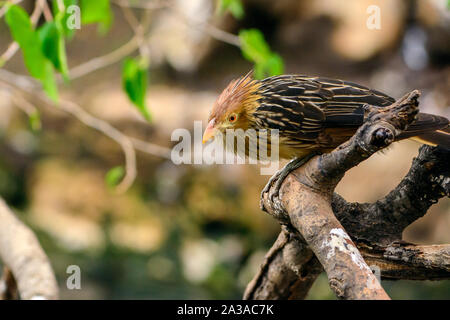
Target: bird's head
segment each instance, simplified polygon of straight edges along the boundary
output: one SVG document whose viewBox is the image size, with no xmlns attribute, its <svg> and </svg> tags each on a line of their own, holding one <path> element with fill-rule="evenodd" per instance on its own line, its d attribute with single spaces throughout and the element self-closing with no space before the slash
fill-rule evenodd
<svg viewBox="0 0 450 320">
<path fill-rule="evenodd" d="M 260 97 L 258 94 L 259 82 L 253 79 L 250 71 L 246 76 L 245 76 L 231 82 L 220 95 L 215 103 L 208 119 L 208 124 L 203 136 L 203 144 L 215 136 L 218 131 L 224 134 L 227 129 L 241 129 L 246 130 L 250 127 L 251 117 L 252 114 L 258 105 L 258 100 Z"/>
</svg>

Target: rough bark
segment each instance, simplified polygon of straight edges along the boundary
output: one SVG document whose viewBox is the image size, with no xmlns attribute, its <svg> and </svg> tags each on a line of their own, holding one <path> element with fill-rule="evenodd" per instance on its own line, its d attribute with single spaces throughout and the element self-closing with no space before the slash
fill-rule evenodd
<svg viewBox="0 0 450 320">
<path fill-rule="evenodd" d="M 278 300 L 295 299 L 304 299 L 312 285 L 323 269 L 314 254 L 302 240 L 296 238 L 295 235 L 284 230 L 279 235 L 273 246 L 266 255 L 264 260 L 258 273 L 249 284 L 244 294 L 246 300 L 255 298 L 267 300 L 274 299 Z"/>
<path fill-rule="evenodd" d="M 265 210 L 277 219 L 284 227 L 284 241 L 281 248 L 269 252 L 274 257 L 264 262 L 260 271 L 249 285 L 243 298 L 248 299 L 284 299 L 292 297 L 303 298 L 314 280 L 308 286 L 294 270 L 308 270 L 308 265 L 317 258 L 328 275 L 331 287 L 340 299 L 388 299 L 387 295 L 373 275 L 370 267 L 381 270 L 381 277 L 392 279 L 449 279 L 449 246 L 417 246 L 401 242 L 401 234 L 405 227 L 426 213 L 427 209 L 441 197 L 448 196 L 450 187 L 449 168 L 450 152 L 426 146 L 422 147 L 409 172 L 398 186 L 384 198 L 374 203 L 348 203 L 333 190 L 347 170 L 368 158 L 372 154 L 389 145 L 414 119 L 418 111 L 418 92 L 414 91 L 388 107 L 380 109 L 367 106 L 367 121 L 349 141 L 330 153 L 315 157 L 289 175 L 282 184 L 279 197 L 271 198 L 270 191 L 264 194 L 262 200 Z M 292 284 L 300 281 L 301 285 L 298 293 Z M 295 261 L 290 257 L 296 257 L 294 266 L 286 261 Z M 276 280 L 277 284 L 266 285 Z M 284 271 L 291 268 L 291 273 Z M 297 279 L 292 274 L 297 274 Z"/>
<path fill-rule="evenodd" d="M 368 264 L 372 266 L 376 266 L 380 268 L 382 278 L 394 280 L 400 279 L 419 280 L 433 280 L 450 279 L 450 245 L 417 245 L 399 242 L 395 242 L 390 245 L 385 247 L 369 247 L 362 244 L 358 246 Z"/>
</svg>

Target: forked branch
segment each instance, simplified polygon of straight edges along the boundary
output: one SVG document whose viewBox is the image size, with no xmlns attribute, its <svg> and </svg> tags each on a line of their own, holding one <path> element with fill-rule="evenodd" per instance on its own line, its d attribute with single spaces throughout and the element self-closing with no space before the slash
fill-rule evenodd
<svg viewBox="0 0 450 320">
<path fill-rule="evenodd" d="M 392 279 L 441 279 L 450 278 L 450 245 L 430 246 L 417 246 L 401 242 L 402 231 L 411 223 L 425 214 L 428 208 L 440 198 L 449 195 L 450 184 L 448 163 L 450 159 L 450 152 L 426 146 L 422 147 L 409 172 L 400 184 L 383 199 L 371 204 L 348 203 L 333 191 L 345 172 L 392 143 L 399 134 L 414 120 L 418 110 L 419 91 L 413 91 L 386 108 L 375 108 L 367 106 L 365 123 L 350 140 L 330 153 L 315 157 L 289 175 L 282 184 L 279 196 L 270 201 L 269 192 L 264 194 L 262 200 L 265 210 L 276 218 L 283 226 L 283 230 L 274 246 L 268 253 L 260 271 L 247 288 L 244 299 L 289 299 L 305 297 L 310 287 L 323 268 L 327 273 L 331 287 L 337 296 L 344 299 L 389 299 L 371 270 L 379 270 L 382 277 Z"/>
</svg>

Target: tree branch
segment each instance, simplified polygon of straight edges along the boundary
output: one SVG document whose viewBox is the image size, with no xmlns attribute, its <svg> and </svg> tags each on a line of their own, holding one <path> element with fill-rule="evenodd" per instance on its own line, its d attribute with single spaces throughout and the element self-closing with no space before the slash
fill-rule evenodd
<svg viewBox="0 0 450 320">
<path fill-rule="evenodd" d="M 401 240 L 403 230 L 414 221 L 425 215 L 430 206 L 435 203 L 441 198 L 450 196 L 450 169 L 448 165 L 450 161 L 450 151 L 425 145 L 420 148 L 418 156 L 414 158 L 410 170 L 394 190 L 385 197 L 373 203 L 349 203 L 337 194 L 333 195 L 332 207 L 336 216 L 354 239 L 367 241 L 380 245 L 386 245 L 392 242 Z"/>
<path fill-rule="evenodd" d="M 0 70 L 0 83 L 5 87 L 11 90 L 13 94 L 17 91 L 30 95 L 47 106 L 51 106 L 75 116 L 79 121 L 92 128 L 101 132 L 119 144 L 124 152 L 125 158 L 125 176 L 115 190 L 119 193 L 125 192 L 131 186 L 135 179 L 137 174 L 136 167 L 136 156 L 135 149 L 163 158 L 170 159 L 170 149 L 127 136 L 107 122 L 101 119 L 95 117 L 86 111 L 77 104 L 71 101 L 60 99 L 59 103 L 54 102 L 43 93 L 35 89 L 26 78 L 21 78 L 14 74 L 5 70 Z"/>
<path fill-rule="evenodd" d="M 248 286 L 244 294 L 244 300 L 262 300 L 273 299 L 277 300 L 296 299 L 304 299 L 307 295 L 309 290 L 317 277 L 323 270 L 322 266 L 304 241 L 298 240 L 295 232 L 282 231 L 272 248 L 267 254 L 258 272 Z M 420 246 L 398 242 L 385 247 L 379 247 L 372 244 L 357 242 L 356 244 L 367 264 L 374 269 L 379 267 L 381 279 L 396 280 L 435 280 L 450 279 L 450 245 L 442 245 Z M 289 264 L 285 261 L 293 261 L 293 257 L 298 257 L 294 264 Z M 279 238 L 283 238 L 281 244 Z"/>
<path fill-rule="evenodd" d="M 33 232 L 19 220 L 7 206 L 5 202 L 0 197 L 0 256 L 6 265 L 10 269 L 16 280 L 19 293 L 22 299 L 58 299 L 58 288 L 52 268 L 47 257 Z"/>
<path fill-rule="evenodd" d="M 372 266 L 377 266 L 381 271 L 381 277 L 384 279 L 398 280 L 396 279 L 421 280 L 435 280 L 450 279 L 450 245 L 423 245 L 425 246 L 395 242 L 390 245 L 385 247 L 370 247 L 360 244 L 359 247 L 367 263 Z"/>
<path fill-rule="evenodd" d="M 425 213 L 429 206 L 439 198 L 448 194 L 448 158 L 442 156 L 442 151 L 435 148 L 422 148 L 409 173 L 396 189 L 385 198 L 374 204 L 350 204 L 334 193 L 334 189 L 347 170 L 368 158 L 372 154 L 387 146 L 414 120 L 418 110 L 418 91 L 413 91 L 387 108 L 375 108 L 367 105 L 365 123 L 350 140 L 332 152 L 314 158 L 288 176 L 282 185 L 279 198 L 270 201 L 267 192 L 262 196 L 265 209 L 282 223 L 291 234 L 284 238 L 291 239 L 293 235 L 304 241 L 295 243 L 290 240 L 282 245 L 286 247 L 291 246 L 291 255 L 302 255 L 306 254 L 305 243 L 312 250 L 326 271 L 330 280 L 330 285 L 338 297 L 348 299 L 384 299 L 388 298 L 362 257 L 361 252 L 372 265 L 380 268 L 384 277 L 395 278 L 423 279 L 428 273 L 428 278 L 448 278 L 448 246 L 431 247 L 397 244 L 385 245 L 401 238 L 401 231 L 410 223 Z M 268 277 L 268 271 L 272 266 L 266 263 L 246 292 L 245 298 L 262 298 L 270 296 L 269 292 L 260 293 L 262 288 L 254 283 L 264 283 L 260 280 Z M 417 196 L 415 181 L 410 179 L 418 179 L 429 186 L 421 189 L 426 201 Z M 414 206 L 416 202 L 425 203 L 416 210 L 414 215 L 407 215 L 408 206 Z M 294 267 L 298 270 L 304 269 L 306 265 L 303 261 Z M 398 215 L 394 214 L 401 205 L 405 207 Z M 405 223 L 399 223 L 399 216 L 403 217 Z M 408 194 L 415 194 L 408 203 Z M 354 243 L 348 235 L 359 241 Z M 389 233 L 385 228 L 386 224 L 390 226 Z M 388 203 L 391 210 L 384 210 Z M 371 215 L 367 214 L 367 210 L 372 210 Z M 363 251 L 358 251 L 357 246 Z"/>
<path fill-rule="evenodd" d="M 269 300 L 304 299 L 312 285 L 323 269 L 313 253 L 304 242 L 296 238 L 295 234 L 291 233 L 284 229 L 279 235 L 275 243 L 266 255 L 258 273 L 247 287 L 244 296 L 244 300 Z"/>
</svg>

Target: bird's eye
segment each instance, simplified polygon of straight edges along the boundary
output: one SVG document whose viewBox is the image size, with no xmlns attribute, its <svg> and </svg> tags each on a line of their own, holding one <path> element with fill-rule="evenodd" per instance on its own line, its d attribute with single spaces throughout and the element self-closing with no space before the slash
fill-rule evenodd
<svg viewBox="0 0 450 320">
<path fill-rule="evenodd" d="M 233 114 L 229 116 L 229 122 L 233 123 L 234 122 L 237 120 L 237 115 L 235 114 Z"/>
</svg>

